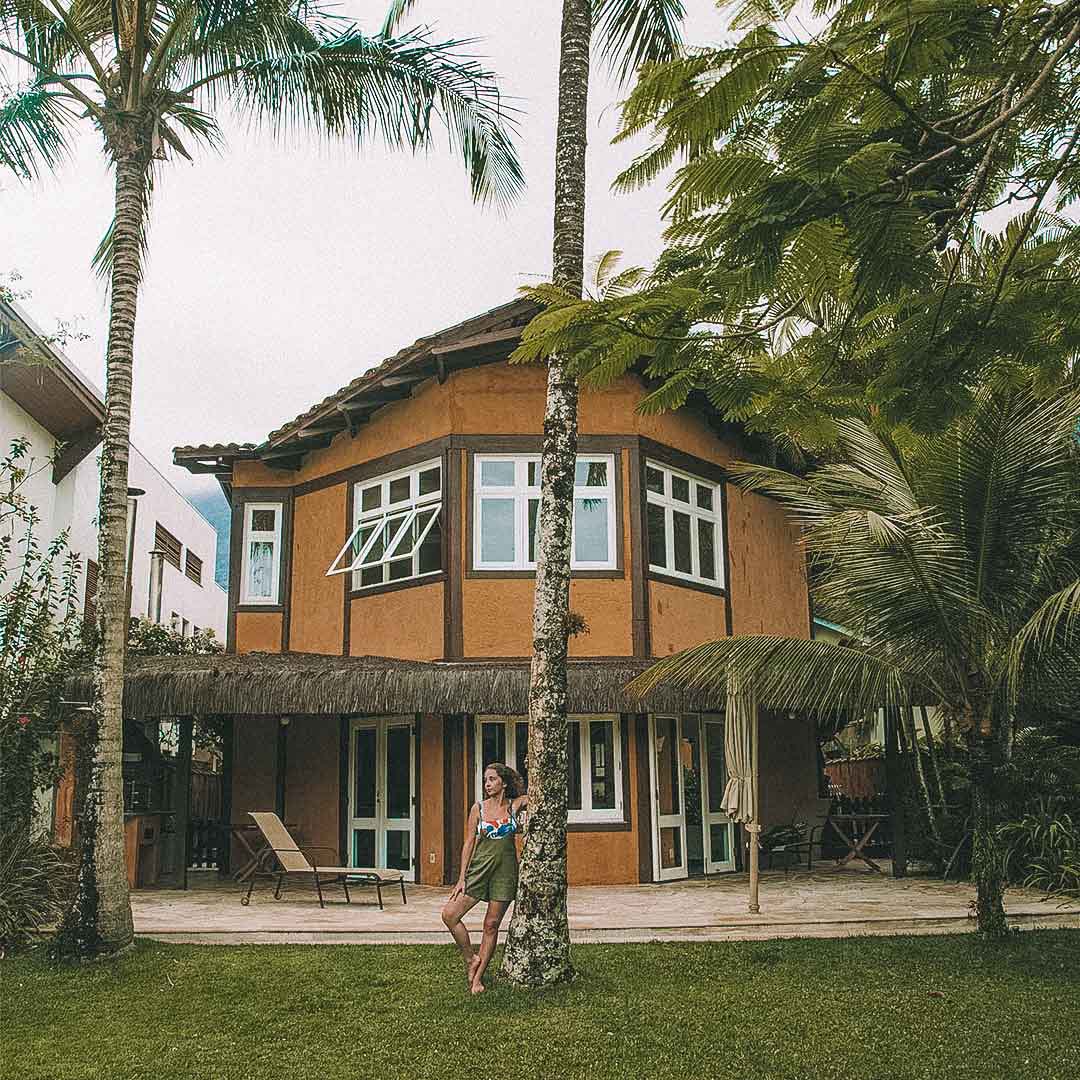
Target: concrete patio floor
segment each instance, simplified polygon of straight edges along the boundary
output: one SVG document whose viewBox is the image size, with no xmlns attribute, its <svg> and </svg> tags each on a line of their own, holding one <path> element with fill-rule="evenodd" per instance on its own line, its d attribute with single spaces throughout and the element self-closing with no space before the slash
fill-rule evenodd
<svg viewBox="0 0 1080 1080">
<path fill-rule="evenodd" d="M 974 894 L 971 885 L 914 877 L 899 880 L 867 870 L 822 868 L 812 871 L 771 871 L 762 873 L 759 914 L 748 914 L 746 874 L 734 874 L 656 885 L 577 887 L 569 889 L 569 915 L 572 940 L 579 942 L 750 940 L 787 937 L 953 933 L 974 929 L 969 907 Z M 210 872 L 192 872 L 190 890 L 141 890 L 131 895 L 136 934 L 168 941 L 213 944 L 284 943 L 419 944 L 450 942 L 438 915 L 449 889 L 408 884 L 406 906 L 394 889 L 384 889 L 385 911 L 378 910 L 374 889 L 354 887 L 352 904 L 346 905 L 340 887 L 327 888 L 328 906 L 320 910 L 312 885 L 294 879 L 276 902 L 272 882 L 259 880 L 249 907 L 240 905 L 241 887 Z M 1080 903 L 1060 904 L 1030 890 L 1014 889 L 1006 895 L 1006 908 L 1011 924 L 1018 927 L 1080 927 Z M 466 925 L 479 934 L 484 908 L 481 903 L 466 917 Z"/>
</svg>

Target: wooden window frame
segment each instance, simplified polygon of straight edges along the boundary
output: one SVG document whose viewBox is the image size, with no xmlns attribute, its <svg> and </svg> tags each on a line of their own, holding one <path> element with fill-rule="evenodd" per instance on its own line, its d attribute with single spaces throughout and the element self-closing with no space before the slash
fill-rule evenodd
<svg viewBox="0 0 1080 1080">
<path fill-rule="evenodd" d="M 183 546 L 178 538 L 159 522 L 155 521 L 155 548 L 163 552 L 165 561 L 179 571 L 183 573 Z M 171 556 L 175 549 L 175 561 Z"/>
<path fill-rule="evenodd" d="M 726 556 L 727 539 L 724 524 L 722 483 L 707 478 L 688 470 L 674 466 L 653 456 L 646 456 L 642 471 L 642 483 L 645 505 L 643 529 L 644 555 L 648 572 L 651 576 L 721 592 L 727 589 Z M 678 512 L 690 518 L 691 573 L 653 563 L 649 549 L 648 506 L 660 506 L 664 510 L 665 548 L 670 561 L 674 561 L 674 513 Z M 700 556 L 699 521 L 709 522 L 714 527 L 714 579 L 700 575 Z M 671 496 L 672 479 L 676 477 L 688 481 L 692 500 L 686 503 Z M 696 484 L 711 491 L 713 505 L 711 511 L 701 508 L 694 497 Z M 655 492 L 647 486 L 649 469 L 662 473 L 664 478 L 664 493 Z"/>
<path fill-rule="evenodd" d="M 281 606 L 282 541 L 285 507 L 283 501 L 249 501 L 243 505 L 243 524 L 239 592 L 239 606 L 256 608 Z M 273 543 L 271 590 L 270 597 L 254 597 L 249 594 L 249 566 L 250 544 L 255 541 Z M 252 527 L 254 513 L 260 510 L 275 510 L 275 527 L 273 531 L 265 530 L 256 531 Z"/>
<path fill-rule="evenodd" d="M 184 572 L 186 577 L 200 587 L 203 585 L 202 578 L 204 564 L 202 559 L 196 555 L 189 548 L 185 550 L 184 565 Z M 195 573 L 192 572 L 193 568 L 193 561 L 195 565 Z"/>
</svg>

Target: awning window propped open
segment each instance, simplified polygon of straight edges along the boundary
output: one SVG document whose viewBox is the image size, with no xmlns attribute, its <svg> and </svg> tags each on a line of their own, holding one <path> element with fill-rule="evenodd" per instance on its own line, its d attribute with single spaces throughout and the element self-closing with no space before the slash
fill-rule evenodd
<svg viewBox="0 0 1080 1080">
<path fill-rule="evenodd" d="M 380 566 L 387 563 L 412 559 L 427 537 L 440 515 L 441 501 L 409 506 L 361 518 L 326 572 L 326 576 L 355 572 L 360 569 Z"/>
</svg>

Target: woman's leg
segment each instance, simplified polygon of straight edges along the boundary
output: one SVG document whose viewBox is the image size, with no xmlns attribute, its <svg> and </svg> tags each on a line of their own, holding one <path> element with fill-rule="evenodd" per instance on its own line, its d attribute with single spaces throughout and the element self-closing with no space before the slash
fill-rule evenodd
<svg viewBox="0 0 1080 1080">
<path fill-rule="evenodd" d="M 471 991 L 476 994 L 484 990 L 482 979 L 496 947 L 499 928 L 511 901 L 490 900 L 484 920 L 482 941 L 472 975 Z"/>
<path fill-rule="evenodd" d="M 442 910 L 442 920 L 451 934 L 461 953 L 471 982 L 471 966 L 475 957 L 469 933 L 462 921 L 464 915 L 480 901 L 463 893 L 455 899 L 448 901 Z"/>
</svg>

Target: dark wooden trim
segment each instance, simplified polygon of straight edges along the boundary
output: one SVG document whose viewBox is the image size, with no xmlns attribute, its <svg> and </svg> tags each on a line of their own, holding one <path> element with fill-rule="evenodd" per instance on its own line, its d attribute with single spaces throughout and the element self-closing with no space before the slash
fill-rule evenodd
<svg viewBox="0 0 1080 1080">
<path fill-rule="evenodd" d="M 444 659 L 460 659 L 463 655 L 463 595 L 462 576 L 463 566 L 461 541 L 462 461 L 463 453 L 458 448 L 448 447 L 444 452 L 444 503 L 443 556 L 444 570 L 447 576 L 444 588 Z"/>
<path fill-rule="evenodd" d="M 95 425 L 67 438 L 64 442 L 62 451 L 53 462 L 52 475 L 52 485 L 59 485 L 68 474 L 98 446 L 103 436 L 103 429 L 99 424 Z"/>
<path fill-rule="evenodd" d="M 465 827 L 465 800 L 464 777 L 465 755 L 465 720 L 461 714 L 444 715 L 444 884 L 454 884 L 461 870 L 460 857 Z"/>
<path fill-rule="evenodd" d="M 720 486 L 721 537 L 723 550 L 723 561 L 726 603 L 725 620 L 727 637 L 733 636 L 733 620 L 731 582 L 731 565 L 728 520 L 728 481 L 723 481 Z"/>
<path fill-rule="evenodd" d="M 467 569 L 464 576 L 468 579 L 530 579 L 535 578 L 535 570 L 481 570 Z M 626 577 L 624 569 L 613 569 L 611 570 L 575 570 L 571 572 L 571 579 L 622 579 Z"/>
<path fill-rule="evenodd" d="M 638 821 L 638 867 L 639 881 L 644 883 L 653 881 L 652 854 L 652 809 L 651 774 L 647 714 L 636 714 L 634 724 L 635 746 L 637 763 L 636 790 Z"/>
<path fill-rule="evenodd" d="M 349 759 L 351 751 L 351 721 L 349 716 L 343 715 L 340 717 L 339 738 L 339 854 L 342 860 L 341 865 L 351 865 L 351 852 L 348 834 L 349 806 Z"/>
<path fill-rule="evenodd" d="M 475 762 L 476 758 L 475 735 L 475 714 L 462 714 L 465 731 L 465 758 L 466 770 L 464 778 L 465 792 L 465 798 L 463 804 L 463 810 L 471 806 L 474 799 L 475 792 L 472 787 L 475 777 Z"/>
<path fill-rule="evenodd" d="M 294 523 L 295 501 L 292 491 L 283 507 L 282 549 L 281 577 L 279 581 L 279 590 L 282 602 L 281 651 L 288 652 L 291 628 L 292 564 L 292 555 L 294 539 Z"/>
<path fill-rule="evenodd" d="M 723 587 L 686 579 L 648 568 L 646 574 L 649 580 L 661 582 L 671 585 L 679 586 L 717 596 L 723 597 L 727 595 L 727 590 Z"/>
<path fill-rule="evenodd" d="M 567 833 L 587 833 L 620 832 L 631 831 L 632 827 L 631 822 L 625 821 L 567 822 Z"/>
<path fill-rule="evenodd" d="M 243 508 L 241 500 L 234 497 L 231 509 L 229 574 L 227 602 L 226 653 L 236 653 L 236 618 L 238 606 L 240 569 L 243 538 Z"/>
<path fill-rule="evenodd" d="M 351 647 L 351 605 L 350 598 L 351 574 L 342 574 L 343 606 L 342 656 L 349 656 Z M 346 486 L 345 515 L 345 530 L 344 534 L 347 538 L 353 529 L 354 505 L 354 488 L 351 483 Z"/>
<path fill-rule="evenodd" d="M 179 863 L 175 872 L 176 884 L 182 889 L 188 889 L 188 869 L 190 862 L 189 833 L 194 717 L 189 715 L 179 717 L 179 726 L 175 776 L 174 811 L 175 849 Z"/>
<path fill-rule="evenodd" d="M 286 811 L 287 760 L 288 756 L 287 751 L 288 731 L 292 724 L 282 724 L 282 718 L 278 718 L 276 744 L 275 799 L 275 811 L 281 820 L 285 821 Z"/>
<path fill-rule="evenodd" d="M 348 589 L 346 598 L 350 601 L 362 599 L 370 596 L 399 591 L 403 589 L 419 587 L 435 584 L 446 583 L 447 575 L 444 570 L 418 577 L 389 582 L 380 585 L 370 586 L 359 589 Z M 351 575 L 345 574 L 346 582 Z"/>
<path fill-rule="evenodd" d="M 282 648 L 286 647 L 291 595 L 293 525 L 293 493 L 291 488 L 283 486 L 262 488 L 252 487 L 235 488 L 233 500 L 233 521 L 230 542 L 230 576 L 229 595 L 232 614 L 243 613 L 282 614 Z M 282 506 L 281 544 L 277 602 L 270 604 L 240 604 L 241 575 L 246 505 L 259 502 L 278 503 Z M 235 620 L 230 618 L 230 626 L 233 631 L 232 648 L 226 651 L 235 651 Z"/>
<path fill-rule="evenodd" d="M 630 530 L 630 565 L 632 612 L 632 640 L 633 656 L 643 658 L 648 657 L 650 652 L 650 621 L 647 578 L 644 572 L 647 562 L 646 542 L 647 538 L 646 513 L 643 496 L 644 487 L 643 458 L 638 445 L 629 447 L 628 456 L 629 506 L 628 515 Z"/>
<path fill-rule="evenodd" d="M 717 464 L 643 437 L 640 440 L 640 449 L 643 456 L 717 484 L 722 483 L 727 477 L 727 473 L 723 466 Z"/>
<path fill-rule="evenodd" d="M 450 437 L 451 446 L 467 450 L 472 453 L 495 454 L 541 454 L 543 444 L 543 434 L 539 433 L 516 435 L 455 435 Z M 614 453 L 636 442 L 637 437 L 630 435 L 578 435 L 577 453 L 588 454 Z"/>
<path fill-rule="evenodd" d="M 414 775 L 413 779 L 412 812 L 413 827 L 411 841 L 411 855 L 413 866 L 414 883 L 419 884 L 421 877 L 422 861 L 420 857 L 421 847 L 421 801 L 419 797 L 422 782 L 421 771 L 421 747 L 422 729 L 424 714 L 416 713 L 414 719 L 412 744 L 413 748 L 413 763 Z"/>
<path fill-rule="evenodd" d="M 450 442 L 450 436 L 441 436 L 436 438 L 371 459 L 298 484 L 294 489 L 297 496 L 308 494 L 343 483 L 351 484 L 409 467 L 430 459 L 440 458 Z"/>
</svg>

